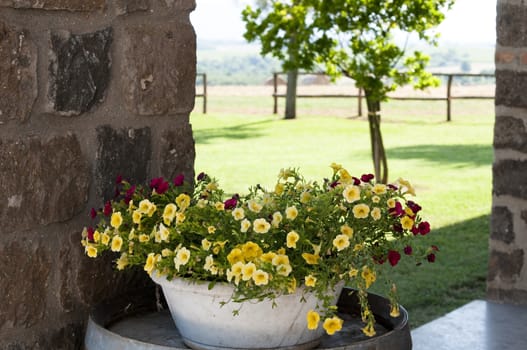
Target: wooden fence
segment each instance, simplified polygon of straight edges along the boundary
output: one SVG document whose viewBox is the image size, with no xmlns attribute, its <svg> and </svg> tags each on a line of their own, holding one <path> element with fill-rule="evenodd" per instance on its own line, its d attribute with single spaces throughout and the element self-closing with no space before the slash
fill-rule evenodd
<svg viewBox="0 0 527 350">
<path fill-rule="evenodd" d="M 458 73 L 437 73 L 433 76 L 442 77 L 447 77 L 446 97 L 400 97 L 390 96 L 390 99 L 395 100 L 423 100 L 446 101 L 447 111 L 447 121 L 451 121 L 451 110 L 452 100 L 457 99 L 494 99 L 494 96 L 467 96 L 469 95 L 455 96 L 452 95 L 452 84 L 455 77 L 471 77 L 494 78 L 494 74 L 480 74 Z M 362 116 L 362 101 L 364 97 L 362 89 L 358 89 L 358 94 L 327 94 L 323 95 L 305 94 L 297 94 L 297 98 L 358 98 L 358 116 Z M 278 97 L 282 98 L 286 96 L 285 94 L 278 94 L 278 76 L 286 73 L 280 72 L 275 72 L 273 75 L 273 92 L 272 96 L 274 101 L 273 111 L 274 115 L 278 113 Z M 324 75 L 324 73 L 297 73 L 300 75 Z"/>
<path fill-rule="evenodd" d="M 201 93 L 196 92 L 196 97 L 202 97 L 203 99 L 202 108 L 203 114 L 207 114 L 207 77 L 206 73 L 198 73 L 197 72 L 196 77 L 197 78 L 201 76 L 202 84 L 202 89 Z"/>
</svg>

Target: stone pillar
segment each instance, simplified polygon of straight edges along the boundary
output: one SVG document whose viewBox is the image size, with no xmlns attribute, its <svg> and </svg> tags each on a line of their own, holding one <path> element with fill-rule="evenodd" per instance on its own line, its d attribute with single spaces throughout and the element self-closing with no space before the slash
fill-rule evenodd
<svg viewBox="0 0 527 350">
<path fill-rule="evenodd" d="M 490 252 L 488 278 L 488 298 L 496 301 L 527 304 L 527 2 L 520 0 L 498 0 L 497 9 L 496 82 L 496 118 L 494 134 L 495 159 L 493 166 L 493 199 L 491 219 Z"/>
<path fill-rule="evenodd" d="M 114 182 L 117 174 L 135 182 L 145 182 L 150 178 L 160 176 L 171 178 L 181 173 L 191 179 L 194 175 L 194 143 L 188 115 L 194 107 L 196 58 L 195 35 L 188 16 L 195 7 L 195 0 L 0 0 L 0 330 L 0 349 L 81 349 L 89 307 L 102 300 L 151 283 L 142 272 L 114 272 L 110 260 L 86 258 L 79 242 L 82 228 L 91 224 L 89 211 L 114 195 Z"/>
</svg>

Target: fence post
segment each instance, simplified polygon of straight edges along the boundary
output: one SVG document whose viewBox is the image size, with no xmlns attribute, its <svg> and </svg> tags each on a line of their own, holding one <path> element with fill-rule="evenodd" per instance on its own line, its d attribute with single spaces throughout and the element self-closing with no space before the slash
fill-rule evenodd
<svg viewBox="0 0 527 350">
<path fill-rule="evenodd" d="M 207 112 L 207 78 L 206 73 L 203 73 L 203 114 L 206 114 Z"/>
<path fill-rule="evenodd" d="M 277 95 L 278 91 L 277 87 L 278 83 L 278 73 L 274 72 L 273 75 L 273 93 L 274 103 L 273 110 L 273 114 L 277 114 L 278 112 L 278 97 Z"/>
<path fill-rule="evenodd" d="M 450 122 L 451 120 L 451 84 L 452 86 L 453 75 L 451 74 L 448 75 L 447 90 L 447 122 Z"/>
<path fill-rule="evenodd" d="M 362 115 L 362 88 L 359 87 L 358 92 L 358 116 L 361 117 Z"/>
</svg>

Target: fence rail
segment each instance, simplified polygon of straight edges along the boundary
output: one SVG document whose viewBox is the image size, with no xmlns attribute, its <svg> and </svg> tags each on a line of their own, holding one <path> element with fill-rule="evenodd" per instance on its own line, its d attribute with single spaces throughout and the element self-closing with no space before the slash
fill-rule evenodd
<svg viewBox="0 0 527 350">
<path fill-rule="evenodd" d="M 446 111 L 447 121 L 451 121 L 452 108 L 452 100 L 459 99 L 494 99 L 494 96 L 480 96 L 476 95 L 469 96 L 465 95 L 457 96 L 452 95 L 452 84 L 455 77 L 473 77 L 494 78 L 495 74 L 481 74 L 459 73 L 436 73 L 434 76 L 447 78 L 447 82 L 446 97 L 410 97 L 390 96 L 389 98 L 393 100 L 423 100 L 446 101 L 447 113 Z M 362 116 L 362 102 L 364 95 L 362 89 L 358 89 L 358 94 L 328 94 L 324 95 L 304 94 L 297 94 L 296 98 L 358 98 L 358 117 Z M 278 113 L 278 98 L 286 97 L 286 94 L 278 94 L 278 76 L 286 73 L 282 72 L 275 72 L 273 75 L 273 92 L 272 96 L 274 101 L 273 110 L 274 115 Z M 300 75 L 326 75 L 323 73 L 297 73 Z"/>
</svg>

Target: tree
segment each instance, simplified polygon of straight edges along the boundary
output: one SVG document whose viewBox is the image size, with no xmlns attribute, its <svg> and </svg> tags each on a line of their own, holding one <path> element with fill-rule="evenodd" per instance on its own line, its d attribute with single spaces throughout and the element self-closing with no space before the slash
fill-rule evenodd
<svg viewBox="0 0 527 350">
<path fill-rule="evenodd" d="M 357 87 L 364 90 L 368 109 L 372 154 L 375 176 L 379 181 L 388 182 L 388 168 L 381 130 L 381 103 L 387 99 L 387 94 L 398 86 L 412 83 L 415 88 L 423 89 L 429 86 L 436 85 L 440 82 L 425 70 L 429 57 L 416 50 L 407 55 L 406 44 L 401 46 L 393 39 L 396 33 L 416 34 L 419 39 L 433 45 L 437 44 L 437 36 L 429 32 L 444 19 L 443 11 L 451 7 L 454 0 L 293 0 L 285 1 L 271 1 L 280 3 L 283 8 L 293 7 L 302 9 L 301 13 L 305 16 L 303 21 L 308 24 L 297 39 L 295 49 L 299 50 L 298 56 L 303 58 L 304 67 L 320 64 L 325 65 L 326 73 L 335 78 L 341 75 L 347 76 L 355 81 Z M 269 51 L 262 49 L 262 53 L 270 53 L 274 55 L 287 47 L 284 40 L 279 39 L 280 28 L 275 19 L 276 36 L 260 36 L 248 22 L 247 31 L 255 34 Z M 298 62 L 288 61 L 289 66 L 301 67 Z M 289 29 L 282 32 L 282 36 L 293 31 Z M 302 23 L 298 19 L 294 23 Z"/>
</svg>

